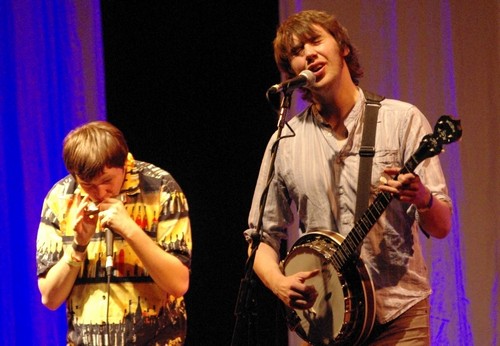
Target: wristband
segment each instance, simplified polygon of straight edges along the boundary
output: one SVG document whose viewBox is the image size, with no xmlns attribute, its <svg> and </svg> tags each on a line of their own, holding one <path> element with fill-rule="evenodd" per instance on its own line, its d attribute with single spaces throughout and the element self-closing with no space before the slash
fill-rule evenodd
<svg viewBox="0 0 500 346">
<path fill-rule="evenodd" d="M 81 266 L 83 262 L 78 260 L 71 255 L 64 255 L 63 258 L 66 264 L 67 264 L 72 267 L 79 267 Z"/>
<path fill-rule="evenodd" d="M 72 246 L 73 250 L 77 252 L 84 253 L 86 251 L 88 244 L 84 245 L 80 245 L 73 241 Z"/>
<path fill-rule="evenodd" d="M 423 208 L 417 208 L 417 211 L 420 213 L 428 211 L 432 207 L 433 203 L 433 195 L 434 194 L 430 193 L 430 197 L 429 201 L 425 207 Z"/>
</svg>

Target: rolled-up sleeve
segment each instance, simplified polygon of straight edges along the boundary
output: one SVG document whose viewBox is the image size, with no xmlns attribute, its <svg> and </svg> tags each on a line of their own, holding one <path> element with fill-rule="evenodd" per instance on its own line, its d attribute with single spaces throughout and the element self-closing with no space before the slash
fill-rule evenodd
<svg viewBox="0 0 500 346">
<path fill-rule="evenodd" d="M 262 236 L 261 241 L 274 248 L 276 252 L 279 252 L 280 244 L 282 240 L 287 238 L 287 228 L 293 221 L 293 214 L 290 205 L 290 199 L 284 185 L 281 181 L 278 174 L 274 174 L 269 185 L 265 201 L 263 201 L 263 195 L 266 191 L 272 156 L 272 149 L 275 142 L 275 137 L 273 136 L 268 144 L 262 161 L 249 215 L 248 222 L 249 228 L 244 231 L 244 237 L 250 244 L 255 236 Z M 264 212 L 262 218 L 261 229 L 258 229 L 261 211 L 261 204 L 265 202 Z"/>
</svg>

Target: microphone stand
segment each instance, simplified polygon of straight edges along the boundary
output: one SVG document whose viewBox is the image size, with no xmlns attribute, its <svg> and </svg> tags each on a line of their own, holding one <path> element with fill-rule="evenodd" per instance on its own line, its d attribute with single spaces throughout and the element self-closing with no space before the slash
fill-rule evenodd
<svg viewBox="0 0 500 346">
<path fill-rule="evenodd" d="M 262 239 L 262 221 L 266 202 L 270 184 L 274 175 L 276 157 L 282 132 L 291 102 L 291 98 L 293 90 L 288 91 L 284 89 L 280 107 L 276 140 L 272 148 L 271 158 L 268 175 L 267 183 L 261 196 L 259 213 L 259 217 L 256 229 L 251 236 L 252 240 L 251 247 L 251 252 L 246 262 L 245 269 L 245 274 L 240 284 L 235 312 L 236 320 L 232 339 L 231 346 L 243 346 L 243 341 L 241 335 L 237 337 L 239 331 L 241 327 L 241 319 L 247 320 L 247 346 L 255 346 L 259 345 L 256 339 L 256 320 L 257 314 L 255 310 L 255 301 L 252 296 L 252 291 L 255 286 L 254 273 L 253 268 L 257 249 Z"/>
</svg>

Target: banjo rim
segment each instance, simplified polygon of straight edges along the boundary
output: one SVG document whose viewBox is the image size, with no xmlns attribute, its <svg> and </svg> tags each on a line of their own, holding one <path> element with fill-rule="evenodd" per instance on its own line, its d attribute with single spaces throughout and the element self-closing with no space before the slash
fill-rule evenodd
<svg viewBox="0 0 500 346">
<path fill-rule="evenodd" d="M 334 253 L 341 245 L 345 238 L 340 234 L 335 232 L 323 230 L 314 230 L 306 233 L 302 236 L 293 244 L 288 253 L 281 263 L 282 272 L 285 273 L 288 264 L 291 258 L 295 257 L 300 249 L 308 248 L 318 253 L 332 265 L 339 277 L 339 281 L 345 286 L 343 289 L 343 299 L 352 300 L 352 309 L 348 311 L 344 311 L 343 322 L 337 335 L 329 335 L 325 336 L 325 340 L 329 339 L 332 341 L 327 345 L 336 345 L 345 343 L 351 345 L 356 345 L 365 341 L 371 332 L 375 321 L 375 300 L 373 283 L 365 264 L 358 255 L 344 267 L 352 270 L 352 273 L 347 273 L 351 279 L 354 275 L 355 280 L 348 281 L 344 276 L 343 270 L 337 271 L 336 266 L 331 263 L 331 258 Z M 295 330 L 300 323 L 297 322 L 293 327 L 289 321 L 294 320 L 290 315 L 295 315 L 298 319 L 297 310 L 287 307 L 287 324 L 290 330 L 294 331 L 297 335 L 306 341 L 311 342 L 302 330 Z M 328 249 L 331 253 L 326 254 L 322 253 L 325 249 L 318 249 L 310 244 L 316 241 L 333 244 L 336 249 Z M 355 291 L 353 294 L 353 287 Z"/>
</svg>

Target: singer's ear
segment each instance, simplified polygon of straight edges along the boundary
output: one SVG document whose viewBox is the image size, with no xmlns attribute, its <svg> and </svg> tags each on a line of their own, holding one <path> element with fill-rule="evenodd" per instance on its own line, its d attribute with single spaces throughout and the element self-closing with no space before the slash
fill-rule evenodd
<svg viewBox="0 0 500 346">
<path fill-rule="evenodd" d="M 118 197 L 119 200 L 124 204 L 128 203 L 127 202 L 127 197 L 126 193 L 121 193 Z"/>
<path fill-rule="evenodd" d="M 347 57 L 350 53 L 350 48 L 348 46 L 344 46 L 342 52 L 342 57 Z"/>
</svg>

